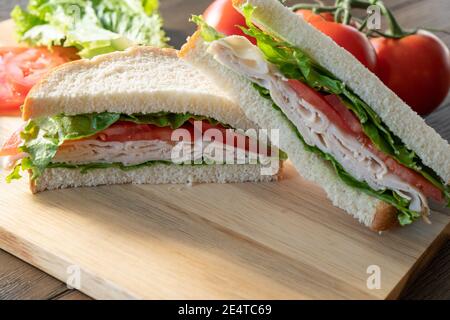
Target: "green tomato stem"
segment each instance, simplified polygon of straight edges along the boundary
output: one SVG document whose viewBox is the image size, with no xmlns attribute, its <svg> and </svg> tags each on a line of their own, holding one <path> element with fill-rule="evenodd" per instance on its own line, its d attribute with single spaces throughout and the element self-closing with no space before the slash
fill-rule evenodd
<svg viewBox="0 0 450 320">
<path fill-rule="evenodd" d="M 349 25 L 352 17 L 351 12 L 352 8 L 351 7 L 351 1 L 353 0 L 344 0 L 341 5 L 342 5 L 343 9 L 343 18 L 342 23 L 346 25 Z"/>
<path fill-rule="evenodd" d="M 302 9 L 310 10 L 317 14 L 325 12 L 334 13 L 334 18 L 336 22 L 348 25 L 350 24 L 352 19 L 357 19 L 352 17 L 352 9 L 358 9 L 367 10 L 370 6 L 375 5 L 379 6 L 382 14 L 388 22 L 388 29 L 385 33 L 377 30 L 366 30 L 366 35 L 371 35 L 375 34 L 389 38 L 399 39 L 417 33 L 417 30 L 403 30 L 393 14 L 386 6 L 382 0 L 336 0 L 334 6 L 322 6 L 319 4 L 298 4 L 291 7 L 292 11 L 296 11 Z M 362 21 L 359 31 L 364 31 L 367 27 L 367 19 Z"/>
</svg>

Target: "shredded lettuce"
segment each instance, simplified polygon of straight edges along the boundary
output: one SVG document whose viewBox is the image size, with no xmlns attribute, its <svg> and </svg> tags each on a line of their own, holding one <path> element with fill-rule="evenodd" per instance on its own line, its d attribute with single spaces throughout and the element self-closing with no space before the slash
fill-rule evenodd
<svg viewBox="0 0 450 320">
<path fill-rule="evenodd" d="M 90 58 L 100 54 L 123 50 L 134 45 L 150 45 L 160 47 L 165 47 L 168 40 L 162 28 L 162 19 L 158 13 L 158 0 L 30 0 L 27 11 L 16 5 L 11 15 L 16 25 L 19 40 L 38 46 L 47 46 L 60 45 L 68 47 L 76 47 L 81 58 Z"/>
<path fill-rule="evenodd" d="M 63 115 L 58 115 L 53 117 L 30 120 L 21 133 L 23 143 L 20 147 L 20 151 L 28 154 L 28 157 L 22 159 L 7 178 L 9 182 L 13 180 L 21 178 L 20 170 L 32 170 L 31 180 L 37 179 L 50 164 L 58 149 L 65 141 L 82 139 L 96 134 L 106 129 L 118 121 L 128 121 L 140 124 L 150 124 L 162 127 L 169 127 L 173 129 L 178 129 L 188 121 L 192 119 L 199 121 L 208 121 L 213 125 L 220 124 L 228 129 L 230 127 L 215 120 L 207 117 L 190 114 L 180 114 L 163 112 L 151 114 L 141 114 L 129 115 L 105 112 L 103 113 L 98 113 L 69 116 Z"/>
</svg>

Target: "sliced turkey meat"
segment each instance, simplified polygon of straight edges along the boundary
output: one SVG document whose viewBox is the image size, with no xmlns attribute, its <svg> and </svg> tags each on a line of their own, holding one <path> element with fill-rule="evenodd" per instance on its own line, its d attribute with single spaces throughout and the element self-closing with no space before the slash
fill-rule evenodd
<svg viewBox="0 0 450 320">
<path fill-rule="evenodd" d="M 250 81 L 270 91 L 271 98 L 296 127 L 307 144 L 318 147 L 322 151 L 331 155 L 341 164 L 343 168 L 355 178 L 366 182 L 373 190 L 391 190 L 410 201 L 410 210 L 421 212 L 425 215 L 429 214 L 429 209 L 426 197 L 415 187 L 405 182 L 401 178 L 389 171 L 385 162 L 356 138 L 335 124 L 320 110 L 306 101 L 289 85 L 288 80 L 281 73 L 276 66 L 265 60 L 264 55 L 258 47 L 251 44 L 245 37 L 231 36 L 212 42 L 207 51 L 220 63 L 246 78 Z"/>
<path fill-rule="evenodd" d="M 135 165 L 151 161 L 164 160 L 170 161 L 173 147 L 171 143 L 156 140 L 152 141 L 140 141 L 118 142 L 112 141 L 106 142 L 98 140 L 85 140 L 81 141 L 73 141 L 60 147 L 52 162 L 57 163 L 78 164 L 101 163 L 121 163 L 127 166 Z"/>
<path fill-rule="evenodd" d="M 72 141 L 61 146 L 52 161 L 54 163 L 63 163 L 79 165 L 94 163 L 121 163 L 127 166 L 136 165 L 152 161 L 168 161 L 176 163 L 191 162 L 202 163 L 203 161 L 220 164 L 224 163 L 235 164 L 253 164 L 260 163 L 266 165 L 270 163 L 270 157 L 239 149 L 231 146 L 216 142 L 203 141 L 199 140 L 194 143 L 188 142 L 179 142 L 175 143 L 170 141 L 153 140 L 149 141 L 128 141 L 124 142 L 93 140 L 83 140 L 79 141 Z"/>
</svg>

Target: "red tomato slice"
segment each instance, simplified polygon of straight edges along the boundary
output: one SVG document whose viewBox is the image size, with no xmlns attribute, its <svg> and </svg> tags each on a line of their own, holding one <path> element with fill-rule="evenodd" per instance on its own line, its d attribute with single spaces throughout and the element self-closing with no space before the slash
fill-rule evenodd
<svg viewBox="0 0 450 320">
<path fill-rule="evenodd" d="M 136 124 L 132 122 L 119 121 L 100 133 L 95 136 L 96 139 L 106 142 L 110 142 L 114 141 L 119 142 L 133 141 L 152 140 L 171 141 L 171 137 L 174 130 L 169 127 L 159 127 L 154 125 L 140 124 Z M 93 137 L 89 138 L 92 139 Z"/>
<path fill-rule="evenodd" d="M 323 97 L 330 105 L 339 115 L 350 129 L 356 134 L 359 135 L 363 134 L 363 129 L 359 120 L 353 112 L 347 108 L 341 100 L 337 95 L 330 95 Z"/>
<path fill-rule="evenodd" d="M 22 53 L 29 49 L 26 47 L 0 47 L 0 56 L 4 56 L 7 53 L 17 54 Z"/>
<path fill-rule="evenodd" d="M 297 80 L 289 79 L 288 82 L 292 89 L 294 89 L 298 96 L 303 99 L 311 105 L 326 115 L 329 120 L 339 127 L 347 132 L 347 133 L 354 134 L 349 124 L 347 124 L 337 111 L 331 106 L 323 96 L 305 84 Z"/>
<path fill-rule="evenodd" d="M 125 121 L 119 121 L 103 131 L 91 137 L 83 139 L 81 140 L 90 140 L 95 139 L 106 142 L 122 142 L 133 141 L 158 140 L 172 142 L 172 135 L 174 130 L 169 127 L 160 127 L 153 125 L 143 125 Z M 235 148 L 241 148 L 248 151 L 251 145 L 249 136 L 244 138 L 245 146 L 238 145 L 238 142 L 243 140 L 237 138 L 241 135 L 235 132 L 229 135 L 226 128 L 219 124 L 215 125 L 210 124 L 208 121 L 202 121 L 202 129 L 197 134 L 199 139 L 207 130 L 214 129 L 219 130 L 223 136 L 224 143 Z M 188 122 L 179 129 L 188 130 L 192 141 L 195 137 L 194 128 L 195 119 Z M 80 140 L 74 140 L 65 142 L 62 147 L 76 143 Z M 227 137 L 231 137 L 232 138 L 227 140 Z"/>
<path fill-rule="evenodd" d="M 401 164 L 391 157 L 380 151 L 375 147 L 369 139 L 367 139 L 366 146 L 382 159 L 387 166 L 390 171 L 399 177 L 404 181 L 420 190 L 426 197 L 431 198 L 439 202 L 444 202 L 444 196 L 442 191 L 421 175 L 415 171 Z"/>
<path fill-rule="evenodd" d="M 36 83 L 51 69 L 68 61 L 60 56 L 49 52 L 47 49 L 41 49 L 31 48 L 23 52 L 14 54 L 10 53 L 5 54 L 4 57 L 5 69 L 7 78 L 15 87 L 19 91 L 25 92 L 31 88 Z"/>
<path fill-rule="evenodd" d="M 51 51 L 45 48 L 8 47 L 0 48 L 0 115 L 20 114 L 19 108 L 23 103 L 27 94 L 34 84 L 36 84 L 48 71 L 57 66 L 75 59 L 75 49 L 69 48 L 60 48 L 56 47 Z"/>
<path fill-rule="evenodd" d="M 20 153 L 19 148 L 22 142 L 22 140 L 20 136 L 20 132 L 24 129 L 23 128 L 22 126 L 19 130 L 15 131 L 5 143 L 0 151 L 0 157 L 7 156 L 12 156 L 16 155 Z"/>
<path fill-rule="evenodd" d="M 23 100 L 21 93 L 15 92 L 13 87 L 6 79 L 6 72 L 4 60 L 0 52 L 0 113 L 3 115 L 16 115 L 21 114 L 16 106 L 21 104 Z"/>
<path fill-rule="evenodd" d="M 268 147 L 267 150 L 262 150 L 262 146 L 258 143 L 256 148 L 249 149 L 254 146 L 251 143 L 250 137 L 241 135 L 240 133 L 226 131 L 229 130 L 220 124 L 214 125 L 211 124 L 207 121 L 202 121 L 202 132 L 203 134 L 210 129 L 215 129 L 219 130 L 222 134 L 223 138 L 223 143 L 234 148 L 249 151 L 266 155 L 270 155 L 271 150 Z M 190 122 L 193 126 L 195 120 L 190 120 Z"/>
<path fill-rule="evenodd" d="M 131 141 L 154 140 L 158 140 L 172 142 L 172 133 L 175 131 L 169 127 L 160 127 L 153 125 L 142 125 L 129 122 L 124 122 L 120 121 L 93 137 L 88 138 L 91 139 L 98 139 L 105 142 L 116 141 L 122 142 Z M 214 129 L 219 130 L 222 134 L 225 143 L 236 148 L 242 147 L 236 143 L 240 140 L 236 139 L 239 134 L 233 132 L 231 141 L 226 140 L 227 136 L 227 129 L 220 124 L 214 125 L 211 124 L 207 121 L 202 121 L 202 128 L 198 135 L 199 139 L 207 130 Z M 181 129 L 188 130 L 191 135 L 191 138 L 194 139 L 194 126 L 195 120 L 191 120 L 180 128 Z M 247 151 L 250 145 L 248 137 L 245 137 L 245 148 Z M 73 141 L 68 143 L 75 143 Z"/>
<path fill-rule="evenodd" d="M 19 94 L 14 92 L 10 87 L 9 83 L 2 82 L 0 77 L 0 115 L 20 115 L 20 110 L 17 106 L 22 104 L 24 98 Z"/>
</svg>

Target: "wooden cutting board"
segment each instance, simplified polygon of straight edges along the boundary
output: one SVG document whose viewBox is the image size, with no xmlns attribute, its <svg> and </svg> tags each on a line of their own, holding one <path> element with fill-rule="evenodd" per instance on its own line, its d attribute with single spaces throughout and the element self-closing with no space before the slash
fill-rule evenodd
<svg viewBox="0 0 450 320">
<path fill-rule="evenodd" d="M 376 299 L 395 298 L 404 286 L 433 255 L 448 235 L 450 218 L 443 213 L 433 211 L 432 226 L 419 221 L 412 226 L 379 235 L 363 227 L 342 211 L 332 206 L 320 188 L 301 179 L 289 163 L 282 179 L 279 183 L 219 185 L 169 186 L 116 186 L 57 191 L 31 195 L 25 180 L 7 185 L 2 176 L 0 184 L 0 247 L 63 281 L 79 287 L 81 291 L 95 298 L 168 299 L 225 299 L 234 298 L 257 299 L 262 298 L 285 299 Z M 0 140 L 4 140 L 21 122 L 17 118 L 0 118 Z M 0 43 L 10 44 L 11 29 L 9 23 L 0 25 Z M 380 288 L 367 287 L 368 278 L 377 276 L 368 272 L 380 271 Z"/>
</svg>

